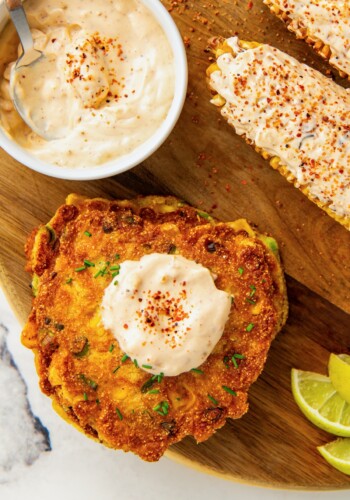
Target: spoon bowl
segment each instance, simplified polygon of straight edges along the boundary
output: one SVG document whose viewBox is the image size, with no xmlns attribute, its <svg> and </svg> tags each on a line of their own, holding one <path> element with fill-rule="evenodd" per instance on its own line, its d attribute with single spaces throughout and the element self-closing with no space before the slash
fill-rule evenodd
<svg viewBox="0 0 350 500">
<path fill-rule="evenodd" d="M 42 52 L 37 50 L 34 47 L 29 50 L 25 52 L 23 52 L 19 58 L 16 63 L 15 67 L 16 71 L 24 66 L 30 66 L 38 62 L 44 56 Z"/>
</svg>

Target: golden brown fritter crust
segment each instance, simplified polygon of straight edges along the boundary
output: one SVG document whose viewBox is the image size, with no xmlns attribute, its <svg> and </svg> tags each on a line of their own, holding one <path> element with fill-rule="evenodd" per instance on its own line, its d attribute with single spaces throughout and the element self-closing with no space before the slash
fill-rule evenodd
<svg viewBox="0 0 350 500">
<path fill-rule="evenodd" d="M 53 399 L 53 406 L 64 418 L 88 435 L 111 447 L 133 452 L 149 462 L 159 459 L 170 444 L 177 442 L 187 435 L 193 435 L 198 442 L 204 441 L 226 422 L 226 418 L 239 418 L 248 410 L 247 391 L 262 371 L 271 342 L 286 320 L 287 303 L 283 273 L 279 262 L 277 246 L 274 240 L 258 234 L 243 220 L 232 223 L 221 223 L 172 197 L 149 197 L 128 201 L 109 201 L 101 199 L 85 199 L 76 195 L 69 195 L 66 205 L 60 207 L 48 225 L 39 227 L 29 238 L 26 246 L 27 270 L 33 274 L 34 301 L 33 308 L 22 335 L 23 344 L 34 351 L 42 391 Z M 151 378 L 150 374 L 139 368 L 129 359 L 125 360 L 116 340 L 110 331 L 103 329 L 100 314 L 100 305 L 103 294 L 118 266 L 126 260 L 134 260 L 153 252 L 164 253 L 178 253 L 207 267 L 217 276 L 216 285 L 234 295 L 231 313 L 223 334 L 213 352 L 200 368 L 201 373 L 191 371 L 175 377 Z M 168 402 L 168 408 L 156 410 L 158 403 Z M 235 391 L 236 397 L 225 390 L 223 386 Z M 234 354 L 243 355 L 245 359 L 233 358 Z"/>
</svg>

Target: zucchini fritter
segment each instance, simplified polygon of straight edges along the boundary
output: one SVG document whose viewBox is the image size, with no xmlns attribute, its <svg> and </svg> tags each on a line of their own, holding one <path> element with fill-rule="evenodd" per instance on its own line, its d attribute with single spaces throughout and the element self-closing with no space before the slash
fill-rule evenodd
<svg viewBox="0 0 350 500">
<path fill-rule="evenodd" d="M 262 371 L 271 342 L 286 320 L 287 302 L 284 278 L 275 240 L 255 232 L 244 219 L 225 224 L 173 197 L 147 197 L 129 201 L 110 201 L 70 195 L 49 223 L 36 229 L 29 238 L 26 247 L 28 260 L 27 269 L 33 276 L 34 301 L 32 310 L 22 335 L 23 344 L 34 351 L 41 388 L 52 399 L 55 410 L 65 419 L 89 436 L 109 447 L 134 452 L 147 461 L 157 461 L 170 445 L 191 434 L 199 442 L 207 439 L 230 418 L 240 418 L 248 410 L 247 391 Z M 216 286 L 234 296 L 232 307 L 223 335 L 206 361 L 197 369 L 173 377 L 153 376 L 134 364 L 120 349 L 114 335 L 103 327 L 100 306 L 104 291 L 125 260 L 136 260 L 149 253 L 176 253 L 200 263 L 216 275 Z"/>
</svg>

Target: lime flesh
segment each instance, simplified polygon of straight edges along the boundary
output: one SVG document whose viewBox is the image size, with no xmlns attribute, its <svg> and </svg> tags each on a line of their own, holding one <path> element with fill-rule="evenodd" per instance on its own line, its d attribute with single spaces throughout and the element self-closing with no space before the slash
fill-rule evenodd
<svg viewBox="0 0 350 500">
<path fill-rule="evenodd" d="M 323 446 L 318 447 L 318 450 L 328 463 L 338 470 L 350 476 L 350 438 L 340 438 Z"/>
<path fill-rule="evenodd" d="M 329 360 L 328 366 L 329 376 L 331 381 L 333 385 L 336 390 L 344 400 L 350 403 L 350 356 L 345 354 L 335 355 L 337 354 L 331 354 Z"/>
<path fill-rule="evenodd" d="M 300 409 L 309 420 L 318 427 L 337 436 L 350 437 L 350 404 L 345 401 L 336 391 L 328 377 L 316 373 L 292 369 L 292 392 L 295 400 Z"/>
</svg>

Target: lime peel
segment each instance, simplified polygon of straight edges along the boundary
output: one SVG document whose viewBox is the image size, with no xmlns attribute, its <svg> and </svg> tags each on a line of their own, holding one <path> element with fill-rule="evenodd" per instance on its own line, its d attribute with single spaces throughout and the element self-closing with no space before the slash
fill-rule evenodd
<svg viewBox="0 0 350 500">
<path fill-rule="evenodd" d="M 325 376 L 316 373 L 292 369 L 292 392 L 295 400 L 300 409 L 309 420 L 318 427 L 330 433 L 344 437 L 350 437 L 350 405 L 344 401 L 342 399 L 333 387 L 329 378 Z"/>
<path fill-rule="evenodd" d="M 341 472 L 345 474 L 350 475 L 350 438 L 340 438 L 317 448 L 319 452 L 329 464 Z"/>
<path fill-rule="evenodd" d="M 300 409 L 309 420 L 318 427 L 328 432 L 342 437 L 317 448 L 319 452 L 330 465 L 346 475 L 350 475 L 350 356 L 344 354 L 336 355 L 331 353 L 328 365 L 329 377 L 312 372 L 293 369 L 291 373 L 292 385 L 292 392 L 295 400 Z"/>
</svg>

